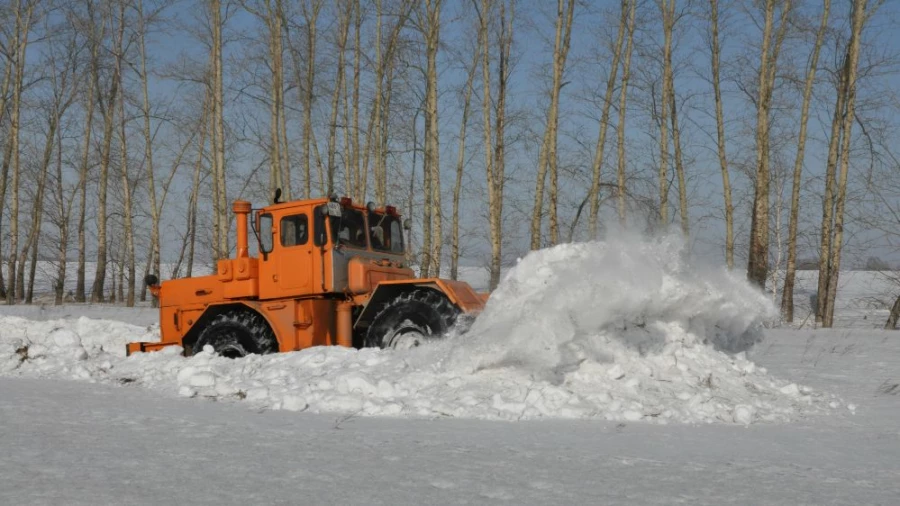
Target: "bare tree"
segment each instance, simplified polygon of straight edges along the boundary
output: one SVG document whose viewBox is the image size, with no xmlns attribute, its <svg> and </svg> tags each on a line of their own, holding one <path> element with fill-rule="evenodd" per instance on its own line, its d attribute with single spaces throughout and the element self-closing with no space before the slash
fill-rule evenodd
<svg viewBox="0 0 900 506">
<path fill-rule="evenodd" d="M 17 256 L 19 233 L 20 177 L 21 173 L 19 140 L 21 127 L 21 107 L 28 41 L 36 2 L 17 0 L 17 5 L 14 46 L 16 52 L 15 61 L 15 68 L 16 74 L 13 88 L 10 136 L 12 159 L 12 202 L 10 210 L 10 252 L 8 260 L 8 275 L 7 304 L 14 304 L 24 295 L 19 288 L 21 284 L 16 279 Z"/>
<path fill-rule="evenodd" d="M 460 251 L 459 215 L 461 191 L 465 165 L 467 123 L 469 119 L 472 92 L 474 87 L 474 80 L 479 60 L 479 41 L 473 52 L 473 58 L 467 72 L 467 80 L 463 92 L 463 104 L 459 135 L 456 174 L 453 196 L 453 203 L 451 233 L 451 258 L 450 277 L 454 280 L 458 279 L 458 270 Z"/>
<path fill-rule="evenodd" d="M 243 7 L 261 21 L 267 27 L 269 55 L 268 63 L 271 74 L 270 79 L 270 128 L 269 159 L 270 163 L 269 186 L 269 194 L 273 195 L 276 188 L 281 188 L 286 199 L 291 199 L 291 172 L 285 128 L 283 41 L 285 29 L 283 0 L 257 0 L 253 1 L 241 0 Z"/>
<path fill-rule="evenodd" d="M 491 41 L 489 27 L 494 4 L 492 0 L 482 0 L 480 7 L 476 4 L 480 31 L 483 92 L 483 103 L 482 107 L 485 161 L 488 191 L 488 206 L 491 249 L 490 276 L 490 288 L 494 289 L 499 284 L 502 261 L 502 223 L 503 197 L 505 182 L 505 152 L 504 147 L 506 103 L 509 75 L 509 60 L 512 43 L 515 0 L 510 0 L 508 18 L 506 0 L 499 1 L 499 15 L 500 29 L 498 41 L 499 56 L 498 69 L 498 93 L 494 129 L 492 136 L 491 115 L 492 104 L 491 95 L 492 76 L 490 63 Z M 495 146 L 491 136 L 497 140 Z"/>
<path fill-rule="evenodd" d="M 77 275 L 75 293 L 76 302 L 86 302 L 86 245 L 87 182 L 90 160 L 93 119 L 96 104 L 96 96 L 99 92 L 100 72 L 100 51 L 105 37 L 106 23 L 108 12 L 104 9 L 99 13 L 95 12 L 97 8 L 92 1 L 87 1 L 87 7 L 86 28 L 81 30 L 88 32 L 90 51 L 90 72 L 87 82 L 85 110 L 84 132 L 79 173 L 78 191 L 80 202 L 77 231 L 78 239 Z"/>
<path fill-rule="evenodd" d="M 553 57 L 553 73 L 545 132 L 538 159 L 537 179 L 531 227 L 531 249 L 539 249 L 541 242 L 541 227 L 545 180 L 549 170 L 550 184 L 550 203 L 549 208 L 550 230 L 550 243 L 556 245 L 559 241 L 558 202 L 559 195 L 558 182 L 557 154 L 560 93 L 563 85 L 562 79 L 571 39 L 572 24 L 575 0 L 557 0 L 557 10 Z"/>
<path fill-rule="evenodd" d="M 823 0 L 823 7 L 820 24 L 810 58 L 804 87 L 803 98 L 800 115 L 800 122 L 793 176 L 788 243 L 788 252 L 785 277 L 781 305 L 782 319 L 786 322 L 793 322 L 794 314 L 793 300 L 796 270 L 797 230 L 798 232 L 801 177 L 804 159 L 807 136 L 807 129 L 809 110 L 815 79 L 820 51 L 823 44 L 828 24 L 831 0 Z"/>
<path fill-rule="evenodd" d="M 659 115 L 659 167 L 658 171 L 659 209 L 659 221 L 661 227 L 666 227 L 669 221 L 668 214 L 668 173 L 669 147 L 668 118 L 670 98 L 672 91 L 672 73 L 671 68 L 672 36 L 674 21 L 674 0 L 657 0 L 657 4 L 662 14 L 662 20 L 664 41 L 663 49 L 662 95 L 660 100 Z"/>
<path fill-rule="evenodd" d="M 419 12 L 419 24 L 425 40 L 426 66 L 425 79 L 424 128 L 424 177 L 423 181 L 425 197 L 423 236 L 423 252 L 420 270 L 422 276 L 440 275 L 442 240 L 442 222 L 439 145 L 438 113 L 438 104 L 437 55 L 440 42 L 440 15 L 442 7 L 442 0 L 425 0 L 424 12 Z"/>
<path fill-rule="evenodd" d="M 728 164 L 726 154 L 723 105 L 720 81 L 720 55 L 718 19 L 719 15 L 719 5 L 718 0 L 709 0 L 710 8 L 710 26 L 709 41 L 711 53 L 711 76 L 714 93 L 716 116 L 717 138 L 717 151 L 723 183 L 723 192 L 726 234 L 725 243 L 725 251 L 726 263 L 729 269 L 734 269 L 734 209 Z"/>
<path fill-rule="evenodd" d="M 840 154 L 840 174 L 838 183 L 833 226 L 827 227 L 830 234 L 833 229 L 834 236 L 830 243 L 830 251 L 821 251 L 821 255 L 828 255 L 825 272 L 820 269 L 819 277 L 826 280 L 826 291 L 818 291 L 818 308 L 817 314 L 821 314 L 822 327 L 833 327 L 834 309 L 842 252 L 844 214 L 845 212 L 851 138 L 855 114 L 859 57 L 862 33 L 867 16 L 867 0 L 854 0 L 852 4 L 851 27 L 851 34 L 846 53 L 842 81 L 842 89 L 838 91 L 845 95 L 842 106 L 843 112 L 840 128 L 841 143 Z M 825 226 L 821 234 L 826 235 Z"/>
<path fill-rule="evenodd" d="M 110 155 L 114 130 L 115 112 L 121 79 L 122 63 L 124 55 L 124 32 L 126 21 L 124 15 L 124 7 L 121 7 L 118 19 L 116 34 L 114 38 L 112 52 L 115 59 L 113 75 L 110 81 L 109 91 L 99 97 L 98 103 L 103 117 L 103 137 L 101 145 L 97 219 L 98 234 L 97 261 L 94 281 L 91 296 L 91 302 L 104 302 L 104 289 L 108 266 L 107 215 L 108 211 L 107 207 Z M 110 15 L 110 22 L 114 22 L 114 17 Z"/>
<path fill-rule="evenodd" d="M 336 169 L 336 148 L 338 121 L 338 115 L 341 93 L 345 72 L 345 58 L 346 46 L 353 9 L 353 4 L 348 0 L 344 0 L 335 4 L 337 11 L 338 21 L 336 45 L 338 52 L 338 59 L 336 67 L 335 85 L 332 94 L 330 119 L 328 127 L 327 180 L 327 194 L 332 194 L 335 190 L 334 181 Z"/>
<path fill-rule="evenodd" d="M 766 0 L 758 76 L 757 121 L 756 142 L 756 176 L 748 258 L 748 279 L 758 286 L 764 287 L 768 273 L 769 235 L 769 202 L 770 190 L 769 181 L 770 177 L 769 152 L 769 115 L 778 54 L 787 26 L 787 17 L 791 7 L 791 0 L 786 0 L 782 3 L 771 0 Z M 776 6 L 781 3 L 781 20 L 774 44 L 771 42 Z"/>
<path fill-rule="evenodd" d="M 627 30 L 629 34 L 625 52 L 619 102 L 617 133 L 617 209 L 620 223 L 624 225 L 626 221 L 626 207 L 625 203 L 626 191 L 626 176 L 625 131 L 627 94 L 634 40 L 636 9 L 637 0 L 630 0 Z"/>
<path fill-rule="evenodd" d="M 44 213 L 44 198 L 55 146 L 60 143 L 59 127 L 62 118 L 77 97 L 78 86 L 77 79 L 79 50 L 77 37 L 74 31 L 69 31 L 64 38 L 65 43 L 49 44 L 47 58 L 52 94 L 52 98 L 47 111 L 47 135 L 40 166 L 36 192 L 32 206 L 32 222 L 26 243 L 22 251 L 22 261 L 19 265 L 18 280 L 24 284 L 24 268 L 26 255 L 30 252 L 30 262 L 27 288 L 25 292 L 25 302 L 29 304 L 33 301 L 38 252 Z M 63 51 L 61 63 L 57 61 L 56 50 Z M 46 32 L 50 32 L 49 25 Z"/>
<path fill-rule="evenodd" d="M 224 23 L 221 0 L 207 0 L 207 7 L 211 32 L 210 62 L 212 83 L 210 105 L 212 126 L 211 130 L 211 136 L 213 179 L 213 206 L 214 212 L 213 243 L 213 253 L 215 259 L 227 258 L 229 254 L 228 232 L 230 227 L 228 215 L 225 157 L 224 98 L 223 42 L 222 31 Z"/>
<path fill-rule="evenodd" d="M 604 160 L 604 154 L 609 118 L 609 113 L 613 98 L 624 37 L 626 30 L 630 0 L 621 0 L 621 14 L 613 50 L 602 107 L 599 129 L 599 133 L 592 165 L 592 181 L 589 196 L 590 204 L 589 227 L 589 237 L 593 239 L 597 238 L 600 201 L 601 171 Z M 620 212 L 620 216 L 624 213 Z"/>
</svg>

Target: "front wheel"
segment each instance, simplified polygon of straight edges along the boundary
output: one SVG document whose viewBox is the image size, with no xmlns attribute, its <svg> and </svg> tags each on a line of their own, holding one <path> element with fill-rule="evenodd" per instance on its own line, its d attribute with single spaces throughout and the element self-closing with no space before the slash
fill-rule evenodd
<svg viewBox="0 0 900 506">
<path fill-rule="evenodd" d="M 247 310 L 230 310 L 218 315 L 212 319 L 200 334 L 194 348 L 195 352 L 202 351 L 205 345 L 210 345 L 217 354 L 229 358 L 239 358 L 251 354 L 265 354 L 277 352 L 279 347 L 274 332 L 262 316 L 257 313 Z"/>
<path fill-rule="evenodd" d="M 434 289 L 420 288 L 399 295 L 384 305 L 375 317 L 367 332 L 365 339 L 365 347 L 401 349 L 416 347 L 426 341 L 441 338 L 453 325 L 461 311 L 442 293 Z"/>
</svg>

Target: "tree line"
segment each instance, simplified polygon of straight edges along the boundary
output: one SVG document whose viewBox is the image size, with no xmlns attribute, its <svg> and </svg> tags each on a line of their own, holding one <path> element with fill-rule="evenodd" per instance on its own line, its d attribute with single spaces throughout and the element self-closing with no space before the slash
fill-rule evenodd
<svg viewBox="0 0 900 506">
<path fill-rule="evenodd" d="M 3 131 L 0 180 L 0 255 L 0 294 L 9 304 L 33 301 L 39 277 L 52 279 L 55 302 L 116 300 L 131 305 L 146 298 L 141 272 L 188 277 L 231 251 L 229 202 L 238 197 L 266 203 L 278 187 L 288 199 L 338 194 L 400 206 L 415 224 L 409 236 L 409 259 L 424 275 L 459 276 L 461 265 L 484 266 L 494 288 L 502 268 L 527 251 L 570 241 L 595 239 L 623 226 L 654 233 L 674 228 L 693 246 L 719 251 L 722 262 L 781 299 L 782 318 L 791 322 L 799 256 L 818 256 L 817 322 L 831 327 L 842 257 L 873 249 L 896 254 L 900 237 L 900 169 L 896 146 L 900 50 L 892 36 L 899 11 L 884 0 L 618 0 L 609 2 L 513 0 L 6 0 L 0 4 L 0 127 Z"/>
</svg>

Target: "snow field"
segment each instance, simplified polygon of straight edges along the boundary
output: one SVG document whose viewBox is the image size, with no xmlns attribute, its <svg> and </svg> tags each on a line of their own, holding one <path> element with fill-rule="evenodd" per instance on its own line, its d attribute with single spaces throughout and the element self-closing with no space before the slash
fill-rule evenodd
<svg viewBox="0 0 900 506">
<path fill-rule="evenodd" d="M 177 347 L 124 358 L 125 342 L 160 339 L 156 325 L 144 328 L 110 320 L 72 319 L 35 321 L 9 316 L 0 316 L 0 375 L 71 379 L 140 386 L 174 395 L 238 402 L 260 409 L 375 416 L 476 418 L 505 420 L 567 418 L 690 423 L 719 422 L 730 423 L 783 422 L 844 406 L 841 399 L 774 378 L 746 358 L 744 351 L 762 338 L 761 323 L 775 312 L 768 299 L 741 279 L 722 270 L 697 268 L 688 261 L 683 242 L 674 236 L 651 239 L 624 236 L 605 242 L 563 245 L 529 254 L 507 273 L 485 309 L 464 335 L 452 332 L 444 340 L 409 350 L 386 351 L 319 347 L 298 352 L 229 360 L 205 351 L 186 359 Z"/>
</svg>

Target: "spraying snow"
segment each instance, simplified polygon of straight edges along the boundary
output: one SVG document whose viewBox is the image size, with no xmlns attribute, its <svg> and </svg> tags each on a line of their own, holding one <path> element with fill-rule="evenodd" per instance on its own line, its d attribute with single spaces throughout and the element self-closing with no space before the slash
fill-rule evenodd
<svg viewBox="0 0 900 506">
<path fill-rule="evenodd" d="M 743 351 L 761 339 L 761 321 L 773 316 L 774 309 L 762 294 L 726 270 L 698 269 L 689 262 L 682 239 L 672 236 L 649 240 L 629 236 L 603 242 L 564 245 L 531 253 L 509 271 L 468 333 L 414 349 L 391 351 L 319 347 L 297 352 L 230 360 L 205 351 L 185 359 L 176 348 L 124 358 L 124 343 L 134 340 L 158 340 L 158 331 L 105 320 L 80 319 L 39 322 L 0 316 L 0 374 L 77 379 L 141 386 L 183 396 L 240 401 L 257 408 L 383 416 L 484 418 L 499 419 L 573 418 L 670 422 L 721 422 L 747 424 L 760 421 L 788 421 L 806 413 L 840 405 L 840 401 L 773 378 L 745 358 Z"/>
</svg>

